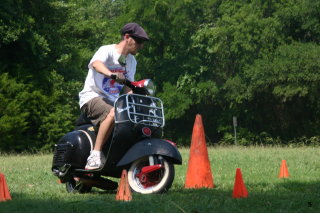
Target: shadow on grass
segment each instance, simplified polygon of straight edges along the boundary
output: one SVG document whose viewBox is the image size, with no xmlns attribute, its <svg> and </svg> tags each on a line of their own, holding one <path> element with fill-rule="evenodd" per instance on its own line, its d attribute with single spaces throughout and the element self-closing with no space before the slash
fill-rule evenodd
<svg viewBox="0 0 320 213">
<path fill-rule="evenodd" d="M 208 212 L 319 212 L 320 208 L 320 182 L 312 182 L 308 183 L 294 182 L 289 180 L 270 185 L 269 183 L 251 184 L 246 185 L 249 193 L 249 198 L 235 199 L 232 198 L 232 190 L 226 190 L 217 184 L 214 189 L 193 189 L 175 188 L 164 194 L 147 195 L 133 194 L 133 200 L 130 202 L 123 202 L 115 200 L 116 191 L 104 191 L 94 190 L 92 193 L 84 194 L 53 193 L 36 194 L 22 193 L 11 193 L 13 201 L 0 202 L 0 212 L 43 212 L 47 213 L 52 212 L 56 213 L 67 212 L 149 212 L 189 212 L 193 213 Z"/>
</svg>

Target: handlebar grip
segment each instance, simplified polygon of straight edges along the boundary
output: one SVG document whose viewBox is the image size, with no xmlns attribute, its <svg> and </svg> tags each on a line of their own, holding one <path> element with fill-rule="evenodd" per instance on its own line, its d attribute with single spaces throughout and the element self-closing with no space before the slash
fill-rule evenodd
<svg viewBox="0 0 320 213">
<path fill-rule="evenodd" d="M 127 78 L 123 84 L 127 86 L 132 89 L 136 87 L 133 85 L 132 86 L 131 80 L 130 82 Z M 114 80 L 118 79 L 117 78 L 117 75 L 113 74 L 111 74 L 110 78 Z"/>
<path fill-rule="evenodd" d="M 116 80 L 117 76 L 113 74 L 112 73 L 110 77 L 112 78 L 110 79 Z"/>
</svg>

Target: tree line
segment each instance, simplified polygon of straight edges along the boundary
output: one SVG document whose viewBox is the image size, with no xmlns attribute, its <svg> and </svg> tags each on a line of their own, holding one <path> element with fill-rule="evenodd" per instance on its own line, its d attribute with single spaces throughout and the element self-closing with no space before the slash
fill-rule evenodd
<svg viewBox="0 0 320 213">
<path fill-rule="evenodd" d="M 232 118 L 236 116 L 238 120 L 238 143 L 243 145 L 260 144 L 320 144 L 320 138 L 320 44 L 320 0 L 284 0 L 280 1 L 246 0 L 235 1 L 229 0 L 147 0 L 2 0 L 0 10 L 0 151 L 29 151 L 50 150 L 62 135 L 74 128 L 74 122 L 79 115 L 78 92 L 82 89 L 87 71 L 87 65 L 94 52 L 103 44 L 117 43 L 120 39 L 119 29 L 127 22 L 136 22 L 144 27 L 151 39 L 137 56 L 138 63 L 136 79 L 149 78 L 153 79 L 157 86 L 157 96 L 164 100 L 166 123 L 164 137 L 177 142 L 181 145 L 189 145 L 194 120 L 197 113 L 202 114 L 208 143 L 233 144 Z"/>
</svg>

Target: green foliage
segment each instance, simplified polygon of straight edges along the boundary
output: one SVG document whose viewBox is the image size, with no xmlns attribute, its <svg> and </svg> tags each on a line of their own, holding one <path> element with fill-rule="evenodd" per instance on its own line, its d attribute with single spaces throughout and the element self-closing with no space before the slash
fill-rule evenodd
<svg viewBox="0 0 320 213">
<path fill-rule="evenodd" d="M 168 108 L 170 107 L 165 108 L 165 112 L 166 118 L 167 120 L 178 118 L 185 114 L 186 110 L 188 110 L 190 106 L 192 103 L 190 99 L 186 96 L 178 92 L 177 93 L 177 88 L 169 83 L 165 83 L 163 88 L 164 92 L 158 95 L 166 105 L 175 105 L 175 107 L 173 108 Z"/>
<path fill-rule="evenodd" d="M 1 137 L 0 150 L 17 150 L 50 149 L 60 136 L 70 130 L 79 113 L 78 102 L 78 93 L 81 89 L 86 75 L 88 62 L 97 48 L 103 44 L 116 43 L 120 40 L 119 30 L 126 22 L 136 22 L 142 25 L 151 39 L 137 56 L 138 63 L 136 79 L 151 78 L 156 82 L 160 98 L 164 101 L 166 122 L 165 136 L 174 141 L 181 141 L 183 145 L 188 145 L 195 116 L 198 112 L 203 115 L 207 138 L 211 142 L 232 143 L 232 117 L 237 115 L 239 123 L 239 144 L 288 144 L 297 143 L 311 144 L 320 133 L 320 101 L 318 97 L 320 89 L 319 79 L 320 31 L 320 1 L 306 0 L 263 1 L 259 0 L 242 1 L 221 0 L 182 0 L 178 1 L 162 0 L 109 0 L 105 1 L 65 0 L 2 0 L 0 7 L 0 69 L 1 91 L 0 98 L 2 102 L 0 116 Z"/>
<path fill-rule="evenodd" d="M 55 72 L 52 72 L 50 77 L 52 85 L 49 87 L 53 90 L 50 96 L 46 96 L 40 90 L 33 90 L 31 86 L 21 83 L 17 83 L 15 79 L 9 78 L 7 73 L 0 75 L 0 89 L 1 93 L 0 98 L 1 103 L 6 103 L 1 105 L 0 121 L 0 133 L 2 136 L 0 140 L 0 150 L 11 151 L 18 151 L 40 149 L 47 150 L 52 148 L 54 143 L 66 132 L 72 130 L 75 119 L 74 115 L 79 113 L 78 105 L 76 99 L 73 95 L 80 89 L 79 83 L 76 82 L 65 84 L 63 77 Z"/>
<path fill-rule="evenodd" d="M 0 106 L 0 150 L 5 150 L 12 146 L 18 146 L 18 144 L 12 144 L 15 142 L 19 143 L 25 136 L 23 135 L 28 128 L 28 121 L 27 119 L 31 112 L 26 111 L 24 106 L 28 104 L 27 93 L 25 90 L 25 84 L 17 83 L 14 79 L 10 79 L 7 74 L 0 74 L 0 102 L 2 103 Z"/>
<path fill-rule="evenodd" d="M 320 51 L 320 46 L 314 43 L 294 43 L 289 45 L 282 45 L 278 47 L 274 53 L 267 55 L 261 59 L 256 60 L 254 64 L 250 66 L 245 70 L 247 93 L 248 100 L 256 100 L 259 107 L 263 105 L 266 116 L 260 117 L 266 120 L 264 130 L 270 132 L 280 134 L 286 137 L 287 134 L 298 137 L 302 135 L 312 136 L 318 132 L 316 124 L 320 121 L 312 122 L 314 116 L 320 115 L 318 110 L 319 105 L 318 96 L 320 76 L 319 72 L 320 68 L 320 62 L 318 58 Z M 266 98 L 260 98 L 262 93 Z"/>
<path fill-rule="evenodd" d="M 87 64 L 95 49 L 102 45 L 104 40 L 115 42 L 119 40 L 118 29 L 114 31 L 112 19 L 116 17 L 122 1 L 96 1 L 92 2 L 82 1 L 65 1 L 51 0 L 41 1 L 37 0 L 33 1 L 12 1 L 4 0 L 0 7 L 0 63 L 1 85 L 2 90 L 1 97 L 6 104 L 0 115 L 3 136 L 0 145 L 0 150 L 9 151 L 37 150 L 41 149 L 46 150 L 51 149 L 60 136 L 73 129 L 73 123 L 79 114 L 78 93 L 81 89 L 87 70 Z"/>
<path fill-rule="evenodd" d="M 320 56 L 320 45 L 313 43 L 294 43 L 292 44 L 279 46 L 275 52 L 271 55 L 267 55 L 262 59 L 257 60 L 246 72 L 246 76 L 250 78 L 248 85 L 250 87 L 250 91 L 266 90 L 268 87 L 275 96 L 280 98 L 284 102 L 291 100 L 295 97 L 302 97 L 310 95 L 316 95 L 313 91 L 319 86 L 320 74 L 319 72 L 320 68 L 319 54 Z"/>
<path fill-rule="evenodd" d="M 63 135 L 67 132 L 73 129 L 75 121 L 75 113 L 77 116 L 80 112 L 78 105 L 77 97 L 73 96 L 81 89 L 81 85 L 79 82 L 73 81 L 66 83 L 63 77 L 55 72 L 51 72 L 50 80 L 52 91 L 51 95 L 46 99 L 45 106 L 45 111 L 42 117 L 41 124 L 38 129 L 37 137 L 38 137 L 40 142 L 39 146 L 44 150 L 51 150 L 53 146 L 59 139 Z"/>
<path fill-rule="evenodd" d="M 285 1 L 281 3 L 254 1 L 244 2 L 224 1 L 220 3 L 213 3 L 218 12 L 209 14 L 213 21 L 201 25 L 192 37 L 192 44 L 198 51 L 198 64 L 202 69 L 193 69 L 201 78 L 214 81 L 217 88 L 214 98 L 218 105 L 212 106 L 220 115 L 217 120 L 218 134 L 227 136 L 231 135 L 230 122 L 233 116 L 238 116 L 241 122 L 241 128 L 251 130 L 243 135 L 251 141 L 256 141 L 250 135 L 259 136 L 260 132 L 269 132 L 271 138 L 287 139 L 304 135 L 311 136 L 319 132 L 319 120 L 314 118 L 319 116 L 319 101 L 315 99 L 319 89 L 319 68 L 318 51 L 319 45 L 316 41 L 317 24 L 313 25 L 315 17 L 319 17 L 314 8 L 318 8 L 320 3 L 309 1 Z M 299 8 L 303 8 L 301 12 L 289 14 L 282 11 L 286 6 L 286 11 L 291 10 L 295 11 Z M 296 25 L 287 26 L 288 22 L 299 21 Z M 207 93 L 201 95 L 204 100 Z M 186 93 L 190 96 L 193 93 Z"/>
</svg>

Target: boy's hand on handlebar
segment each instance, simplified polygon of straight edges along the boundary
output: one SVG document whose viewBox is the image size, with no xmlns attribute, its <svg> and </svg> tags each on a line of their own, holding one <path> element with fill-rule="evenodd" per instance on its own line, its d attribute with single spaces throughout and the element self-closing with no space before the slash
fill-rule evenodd
<svg viewBox="0 0 320 213">
<path fill-rule="evenodd" d="M 111 76 L 112 79 L 121 84 L 124 84 L 126 81 L 126 79 L 124 75 L 122 74 L 124 73 L 113 73 Z"/>
</svg>

